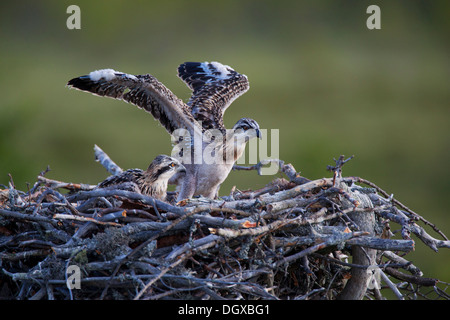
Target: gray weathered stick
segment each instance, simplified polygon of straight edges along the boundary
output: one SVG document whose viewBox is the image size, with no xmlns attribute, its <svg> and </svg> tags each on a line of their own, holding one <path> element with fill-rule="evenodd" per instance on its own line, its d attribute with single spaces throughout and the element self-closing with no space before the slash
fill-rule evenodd
<svg viewBox="0 0 450 320">
<path fill-rule="evenodd" d="M 110 158 L 101 148 L 96 145 L 95 144 L 94 149 L 95 157 L 96 161 L 100 163 L 107 171 L 113 175 L 120 174 L 123 170 L 113 161 Z"/>
</svg>

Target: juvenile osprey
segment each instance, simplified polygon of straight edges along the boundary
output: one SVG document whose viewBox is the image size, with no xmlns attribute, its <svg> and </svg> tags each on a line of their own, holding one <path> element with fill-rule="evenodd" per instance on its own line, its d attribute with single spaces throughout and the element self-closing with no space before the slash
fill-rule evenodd
<svg viewBox="0 0 450 320">
<path fill-rule="evenodd" d="M 188 102 L 184 103 L 152 75 L 132 75 L 108 69 L 94 71 L 87 75 L 72 79 L 68 82 L 69 86 L 101 96 L 105 96 L 123 100 L 133 104 L 152 114 L 172 136 L 177 136 L 178 129 L 184 129 L 190 136 L 174 139 L 177 144 L 183 146 L 177 156 L 186 168 L 186 173 L 182 178 L 178 175 L 170 181 L 178 185 L 178 200 L 186 199 L 196 195 L 213 198 L 217 195 L 220 185 L 226 178 L 230 172 L 235 162 L 243 153 L 248 140 L 255 137 L 261 138 L 260 128 L 255 120 L 247 118 L 240 119 L 234 126 L 232 132 L 226 130 L 223 123 L 223 114 L 233 101 L 249 89 L 249 83 L 246 76 L 238 73 L 230 67 L 217 62 L 185 62 L 178 67 L 178 75 L 193 92 Z M 198 155 L 213 154 L 216 161 L 202 157 L 198 160 Z M 221 133 L 222 137 L 217 136 L 217 132 Z"/>
<path fill-rule="evenodd" d="M 184 174 L 186 170 L 184 166 L 177 160 L 171 157 L 164 155 L 160 155 L 156 157 L 145 171 L 140 169 L 131 169 L 124 171 L 119 174 L 111 176 L 106 179 L 97 186 L 100 188 L 105 188 L 122 185 L 123 187 L 155 198 L 164 201 L 166 197 L 168 181 L 174 174 Z"/>
</svg>

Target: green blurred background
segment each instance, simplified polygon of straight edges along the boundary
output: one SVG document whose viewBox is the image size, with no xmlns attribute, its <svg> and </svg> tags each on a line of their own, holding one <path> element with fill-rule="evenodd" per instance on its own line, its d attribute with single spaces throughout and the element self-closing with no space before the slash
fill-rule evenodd
<svg viewBox="0 0 450 320">
<path fill-rule="evenodd" d="M 185 61 L 220 61 L 249 76 L 251 89 L 229 108 L 225 116 L 225 123 L 229 128 L 240 118 L 246 116 L 256 119 L 263 129 L 280 129 L 280 158 L 291 163 L 306 177 L 313 179 L 330 176 L 325 167 L 341 154 L 356 157 L 344 167 L 344 175 L 361 176 L 377 184 L 450 235 L 450 226 L 447 216 L 450 185 L 449 153 L 450 1 L 339 1 L 335 0 L 307 1 L 62 1 L 19 1 L 1 1 L 0 8 L 0 184 L 8 184 L 10 172 L 18 189 L 27 190 L 26 182 L 34 183 L 39 172 L 50 166 L 48 177 L 64 181 L 96 184 L 109 174 L 94 160 L 93 145 L 98 144 L 123 168 L 145 168 L 156 155 L 171 152 L 169 135 L 150 115 L 132 105 L 68 89 L 65 85 L 69 79 L 104 67 L 134 74 L 152 73 L 182 99 L 187 100 L 191 92 L 176 75 L 176 66 Z M 417 241 L 416 252 L 408 255 L 428 276 L 450 281 L 450 253 L 443 248 L 436 254 Z M 221 195 L 228 194 L 233 185 L 240 189 L 262 187 L 275 177 L 260 177 L 254 172 L 232 172 L 221 188 Z M 372 3 L 381 7 L 381 30 L 368 30 L 366 9 Z M 75 3 L 81 8 L 81 30 L 68 30 L 66 8 Z"/>
</svg>

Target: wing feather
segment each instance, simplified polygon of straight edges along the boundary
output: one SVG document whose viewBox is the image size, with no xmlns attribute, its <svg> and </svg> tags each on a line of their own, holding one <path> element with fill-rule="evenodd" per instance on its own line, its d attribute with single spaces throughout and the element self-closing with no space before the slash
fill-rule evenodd
<svg viewBox="0 0 450 320">
<path fill-rule="evenodd" d="M 72 79 L 68 82 L 68 86 L 97 95 L 109 97 L 122 100 L 133 104 L 152 114 L 171 135 L 175 129 L 182 128 L 189 130 L 192 133 L 201 131 L 202 129 L 191 113 L 189 108 L 183 101 L 179 99 L 166 87 L 153 76 L 149 74 L 135 76 L 115 71 L 111 69 L 104 69 L 91 72 L 90 74 Z"/>
<path fill-rule="evenodd" d="M 193 93 L 187 104 L 191 109 L 191 113 L 196 120 L 201 122 L 204 129 L 224 129 L 223 116 L 226 110 L 234 100 L 246 92 L 249 88 L 248 78 L 244 75 L 240 74 L 230 67 L 216 62 L 205 62 L 201 63 L 197 62 L 185 62 L 178 67 L 178 75 L 187 85 L 193 92 Z"/>
</svg>

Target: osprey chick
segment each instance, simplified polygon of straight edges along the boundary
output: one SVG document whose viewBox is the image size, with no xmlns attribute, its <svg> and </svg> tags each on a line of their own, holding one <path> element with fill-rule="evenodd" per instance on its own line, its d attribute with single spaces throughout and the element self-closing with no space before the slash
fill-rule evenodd
<svg viewBox="0 0 450 320">
<path fill-rule="evenodd" d="M 100 188 L 106 188 L 114 186 L 122 187 L 126 189 L 130 189 L 134 191 L 163 201 L 166 199 L 168 180 L 175 174 L 184 174 L 186 171 L 184 166 L 177 160 L 171 157 L 164 155 L 160 155 L 156 157 L 145 171 L 140 169 L 131 169 L 124 171 L 119 174 L 111 176 L 106 179 L 97 186 Z"/>
</svg>

